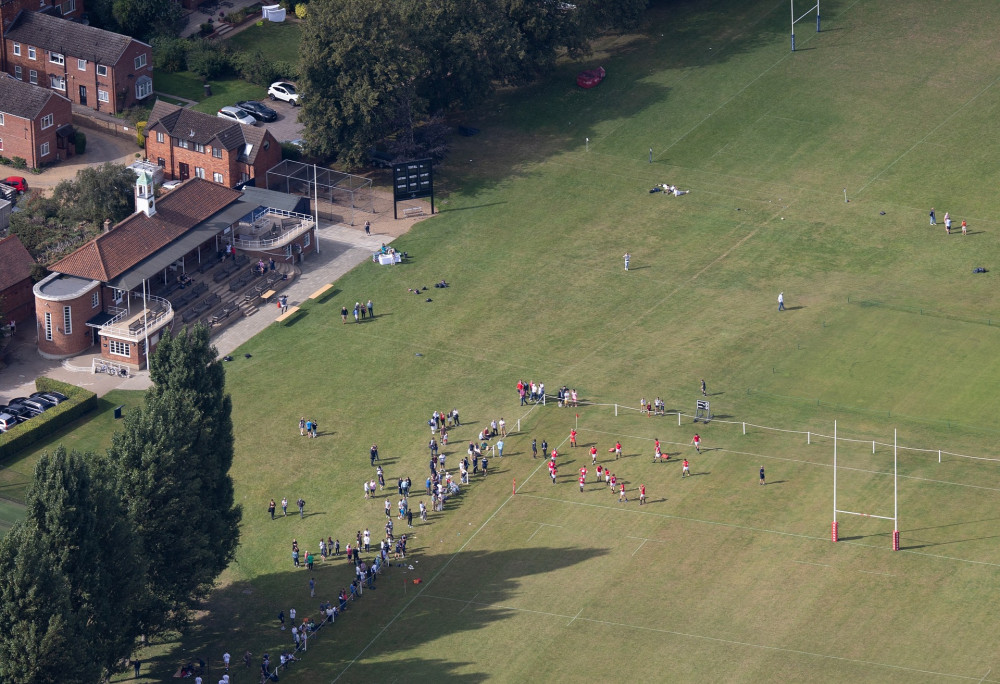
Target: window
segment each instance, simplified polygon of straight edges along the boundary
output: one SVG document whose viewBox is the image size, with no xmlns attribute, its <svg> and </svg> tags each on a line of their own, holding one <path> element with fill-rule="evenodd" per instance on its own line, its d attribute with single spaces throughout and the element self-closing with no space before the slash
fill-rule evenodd
<svg viewBox="0 0 1000 684">
<path fill-rule="evenodd" d="M 213 175 L 213 180 L 216 182 L 221 184 L 224 183 L 224 179 L 223 174 L 222 174 L 218 172 L 214 172 Z"/>
<path fill-rule="evenodd" d="M 64 306 L 63 309 L 64 322 L 63 323 L 63 331 L 66 336 L 72 334 L 72 311 L 70 306 Z"/>
<path fill-rule="evenodd" d="M 198 178 L 204 179 L 205 177 L 205 169 L 201 167 L 195 167 L 195 176 Z"/>
<path fill-rule="evenodd" d="M 54 114 L 49 114 L 41 118 L 41 128 L 46 129 L 54 125 Z"/>
<path fill-rule="evenodd" d="M 121 304 L 124 298 L 125 294 L 125 290 L 113 288 L 113 299 L 116 304 Z"/>
<path fill-rule="evenodd" d="M 136 84 L 136 98 L 141 100 L 151 95 L 153 91 L 153 85 L 151 79 L 146 78 L 145 80 L 142 80 Z"/>
<path fill-rule="evenodd" d="M 97 75 L 105 78 L 108 74 L 108 70 L 107 66 L 103 65 L 97 65 L 96 70 Z"/>
<path fill-rule="evenodd" d="M 37 85 L 38 81 L 38 76 L 36 70 L 29 70 L 29 83 Z"/>
<path fill-rule="evenodd" d="M 52 331 L 51 312 L 45 312 L 45 339 L 48 341 L 52 341 Z"/>
<path fill-rule="evenodd" d="M 194 146 L 195 151 L 200 153 L 204 153 L 205 152 L 205 148 L 203 144 L 195 143 Z"/>
<path fill-rule="evenodd" d="M 13 43 L 13 53 L 16 57 L 21 55 L 21 47 L 20 43 Z"/>
<path fill-rule="evenodd" d="M 40 149 L 40 157 L 44 157 L 49 154 L 50 146 L 50 142 L 46 142 L 41 144 Z"/>
<path fill-rule="evenodd" d="M 130 345 L 129 343 L 113 339 L 108 339 L 110 354 L 130 358 Z"/>
<path fill-rule="evenodd" d="M 100 292 L 96 291 L 92 293 L 92 308 L 98 308 L 100 305 L 100 300 L 99 293 Z"/>
<path fill-rule="evenodd" d="M 145 53 L 144 53 L 137 56 L 134 60 L 134 68 L 137 70 L 147 65 L 147 57 Z"/>
<path fill-rule="evenodd" d="M 2 138 L 0 138 L 0 151 L 3 151 L 4 147 Z"/>
<path fill-rule="evenodd" d="M 303 247 L 307 247 L 310 246 L 311 242 L 311 236 L 310 232 L 307 231 L 307 232 L 303 234 Z"/>
<path fill-rule="evenodd" d="M 32 47 L 28 47 L 28 55 L 29 59 L 34 60 L 36 59 L 36 48 Z"/>
<path fill-rule="evenodd" d="M 177 138 L 177 147 L 185 149 L 189 149 L 189 145 L 187 139 Z"/>
<path fill-rule="evenodd" d="M 70 14 L 76 10 L 76 0 L 68 0 L 62 4 L 61 9 L 63 15 Z"/>
<path fill-rule="evenodd" d="M 23 73 L 22 68 L 19 64 L 14 67 L 14 75 L 18 80 L 22 80 L 23 82 Z"/>
<path fill-rule="evenodd" d="M 83 59 L 78 59 L 78 70 L 83 71 L 85 71 L 87 67 L 87 60 Z"/>
<path fill-rule="evenodd" d="M 50 84 L 52 88 L 57 90 L 64 91 L 66 90 L 65 78 L 60 76 L 50 76 Z"/>
<path fill-rule="evenodd" d="M 221 159 L 223 155 L 222 154 L 222 148 L 213 146 L 212 149 L 212 155 L 213 157 Z"/>
<path fill-rule="evenodd" d="M 166 164 L 164 158 L 160 157 L 158 157 L 157 161 L 157 165 L 162 168 L 165 168 Z"/>
<path fill-rule="evenodd" d="M 0 112 L 0 126 L 6 125 L 5 124 L 5 118 L 4 113 Z"/>
<path fill-rule="evenodd" d="M 157 130 L 156 135 L 156 142 L 159 143 L 163 143 L 164 141 L 164 136 L 163 132 Z"/>
<path fill-rule="evenodd" d="M 262 147 L 265 151 L 269 149 L 269 141 L 265 140 Z"/>
<path fill-rule="evenodd" d="M 49 60 L 52 63 L 60 65 L 65 65 L 65 60 L 64 55 L 57 53 L 50 53 Z"/>
<path fill-rule="evenodd" d="M 289 259 L 292 255 L 292 246 L 293 245 L 289 244 L 284 246 L 284 256 Z"/>
<path fill-rule="evenodd" d="M 98 101 L 100 102 L 109 103 L 109 96 L 108 91 L 98 89 Z"/>
</svg>

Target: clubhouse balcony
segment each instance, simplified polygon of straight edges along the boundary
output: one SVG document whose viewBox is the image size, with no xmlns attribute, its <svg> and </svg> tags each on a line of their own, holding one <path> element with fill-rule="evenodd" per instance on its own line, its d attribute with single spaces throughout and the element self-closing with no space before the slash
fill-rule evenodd
<svg viewBox="0 0 1000 684">
<path fill-rule="evenodd" d="M 144 298 L 142 293 L 129 292 L 125 307 L 117 306 L 109 307 L 109 314 L 113 317 L 98 328 L 101 336 L 138 343 L 147 337 L 151 337 L 171 324 L 174 319 L 174 311 L 169 300 L 148 294 Z"/>
<path fill-rule="evenodd" d="M 305 214 L 273 208 L 266 208 L 250 222 L 241 220 L 234 228 L 233 245 L 236 249 L 257 252 L 283 248 L 311 230 L 316 225 L 313 217 Z"/>
</svg>

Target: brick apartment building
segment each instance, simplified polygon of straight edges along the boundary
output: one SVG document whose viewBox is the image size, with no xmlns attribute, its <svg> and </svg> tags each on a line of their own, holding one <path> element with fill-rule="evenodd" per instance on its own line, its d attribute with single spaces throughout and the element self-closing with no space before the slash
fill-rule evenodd
<svg viewBox="0 0 1000 684">
<path fill-rule="evenodd" d="M 12 321 L 17 324 L 23 323 L 31 318 L 34 307 L 31 274 L 36 263 L 16 235 L 0 239 L 0 305 L 7 323 Z"/>
<path fill-rule="evenodd" d="M 72 155 L 74 151 L 67 142 L 73 134 L 71 105 L 68 99 L 50 90 L 18 81 L 7 74 L 0 74 L 0 155 L 9 158 L 19 157 L 24 159 L 30 168 L 38 168 Z"/>
<path fill-rule="evenodd" d="M 264 187 L 266 171 L 281 162 L 281 146 L 266 129 L 242 124 L 177 106 L 158 100 L 151 111 L 146 129 L 146 155 L 149 160 L 165 169 L 165 176 L 170 179 L 185 180 L 192 177 L 204 178 L 233 188 L 242 183 Z"/>
<path fill-rule="evenodd" d="M 153 92 L 151 47 L 130 37 L 89 26 L 48 14 L 21 11 L 5 31 L 3 48 L 6 72 L 20 80 L 54 90 L 74 103 L 100 111 L 119 112 L 151 97 Z"/>
<path fill-rule="evenodd" d="M 21 12 L 40 12 L 63 17 L 72 20 L 79 20 L 84 13 L 83 0 L 63 0 L 59 2 L 54 0 L 0 0 L 0 71 L 7 72 L 5 49 L 3 49 L 6 30 Z"/>
</svg>

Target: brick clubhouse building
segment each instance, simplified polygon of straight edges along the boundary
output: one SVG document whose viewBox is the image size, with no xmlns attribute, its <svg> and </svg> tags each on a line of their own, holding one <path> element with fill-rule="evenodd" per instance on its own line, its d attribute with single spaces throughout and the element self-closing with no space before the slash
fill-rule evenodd
<svg viewBox="0 0 1000 684">
<path fill-rule="evenodd" d="M 267 129 L 247 125 L 173 105 L 162 101 L 157 101 L 151 112 L 146 129 L 146 158 L 163 168 L 165 177 L 171 179 L 203 178 L 228 187 L 235 187 L 242 184 L 265 186 L 266 171 L 280 163 L 282 154 L 280 145 Z"/>
<path fill-rule="evenodd" d="M 177 325 L 211 320 L 213 313 L 232 310 L 234 299 L 243 297 L 241 286 L 224 288 L 231 278 L 250 284 L 257 261 L 293 264 L 317 249 L 315 227 L 305 198 L 252 187 L 240 191 L 201 179 L 192 179 L 160 198 L 154 197 L 153 179 L 143 171 L 136 182 L 137 212 L 50 267 L 52 273 L 33 287 L 39 353 L 48 358 L 64 358 L 88 352 L 96 344 L 102 359 L 135 369 L 146 367 L 147 348 L 153 351 L 163 332 Z M 181 317 L 174 314 L 182 307 L 186 310 Z M 228 250 L 232 257 L 221 261 Z"/>
</svg>

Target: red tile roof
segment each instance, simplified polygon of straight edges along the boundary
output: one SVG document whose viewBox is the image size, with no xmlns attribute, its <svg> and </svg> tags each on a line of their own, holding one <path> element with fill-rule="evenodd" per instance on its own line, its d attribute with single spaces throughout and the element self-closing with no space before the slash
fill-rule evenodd
<svg viewBox="0 0 1000 684">
<path fill-rule="evenodd" d="M 110 232 L 102 234 L 52 266 L 50 270 L 61 273 L 106 282 L 118 276 L 167 245 L 238 199 L 243 193 L 210 181 L 196 178 L 185 183 L 156 202 L 156 213 L 150 217 L 141 212 L 134 214 L 118 224 Z"/>
<path fill-rule="evenodd" d="M 0 293 L 25 279 L 30 277 L 35 261 L 16 235 L 12 235 L 0 240 Z"/>
</svg>

